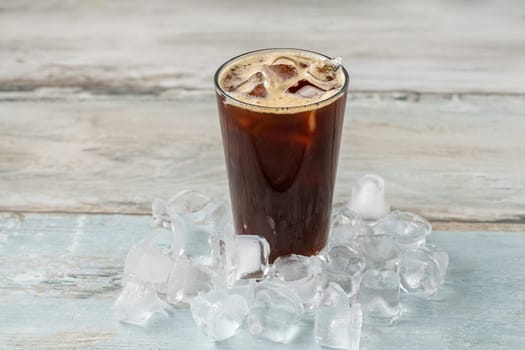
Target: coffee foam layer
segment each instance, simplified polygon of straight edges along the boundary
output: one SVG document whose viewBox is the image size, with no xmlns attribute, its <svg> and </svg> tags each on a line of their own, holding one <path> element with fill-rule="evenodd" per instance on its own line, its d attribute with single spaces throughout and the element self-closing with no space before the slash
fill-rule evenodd
<svg viewBox="0 0 525 350">
<path fill-rule="evenodd" d="M 339 93 L 345 84 L 346 76 L 342 67 L 337 59 L 331 60 L 321 55 L 304 51 L 284 50 L 264 50 L 245 55 L 233 60 L 225 65 L 218 74 L 218 84 L 225 93 L 234 99 L 227 99 L 227 103 L 240 105 L 242 108 L 275 113 L 297 112 L 315 109 L 332 102 L 330 98 Z"/>
</svg>

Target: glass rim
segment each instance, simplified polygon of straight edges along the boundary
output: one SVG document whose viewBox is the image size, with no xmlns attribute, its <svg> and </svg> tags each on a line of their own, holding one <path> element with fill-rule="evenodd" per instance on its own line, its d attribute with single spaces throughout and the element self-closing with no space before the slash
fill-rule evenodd
<svg viewBox="0 0 525 350">
<path fill-rule="evenodd" d="M 214 79 L 215 91 L 220 95 L 235 102 L 235 104 L 244 107 L 248 107 L 245 109 L 255 109 L 263 112 L 270 113 L 277 111 L 284 112 L 290 114 L 298 110 L 309 110 L 317 108 L 321 105 L 327 104 L 327 102 L 336 100 L 347 91 L 349 83 L 349 75 L 344 65 L 341 65 L 345 79 L 343 84 L 335 94 L 322 100 L 302 105 L 297 105 L 281 107 L 263 106 L 240 100 L 232 96 L 221 87 L 219 83 L 219 76 L 225 67 L 243 57 L 266 51 L 294 51 L 312 54 L 329 59 L 333 58 L 323 54 L 312 50 L 293 48 L 265 48 L 244 52 L 229 59 L 219 66 L 214 75 Z"/>
</svg>

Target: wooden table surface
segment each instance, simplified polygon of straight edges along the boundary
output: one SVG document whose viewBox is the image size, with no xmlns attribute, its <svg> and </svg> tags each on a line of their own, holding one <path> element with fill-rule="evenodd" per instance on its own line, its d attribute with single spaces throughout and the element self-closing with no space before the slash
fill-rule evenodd
<svg viewBox="0 0 525 350">
<path fill-rule="evenodd" d="M 240 52 L 266 47 L 301 47 L 343 57 L 351 78 L 335 201 L 349 200 L 352 183 L 364 173 L 378 173 L 386 179 L 389 202 L 396 208 L 418 212 L 430 220 L 437 231 L 431 239 L 448 250 L 451 256 L 450 276 L 440 301 L 405 300 L 405 315 L 400 326 L 386 329 L 365 328 L 361 349 L 522 349 L 525 343 L 523 301 L 525 290 L 525 29 L 525 8 L 518 0 L 470 1 L 275 1 L 258 2 L 232 1 L 83 1 L 49 0 L 39 2 L 2 0 L 0 10 L 0 348 L 120 348 L 243 349 L 247 344 L 261 350 L 275 345 L 251 340 L 244 334 L 218 346 L 201 337 L 184 310 L 146 329 L 119 325 L 108 311 L 120 287 L 123 258 L 132 243 L 149 233 L 150 202 L 154 197 L 168 197 L 181 189 L 196 188 L 217 196 L 228 192 L 211 76 L 220 63 Z M 286 348 L 315 348 L 307 334 Z"/>
</svg>

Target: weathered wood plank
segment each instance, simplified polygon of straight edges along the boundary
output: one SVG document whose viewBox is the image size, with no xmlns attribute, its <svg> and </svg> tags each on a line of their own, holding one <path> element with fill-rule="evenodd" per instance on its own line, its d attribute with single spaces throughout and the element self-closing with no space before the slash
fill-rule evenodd
<svg viewBox="0 0 525 350">
<path fill-rule="evenodd" d="M 64 1 L 58 0 L 38 1 L 5 0 L 0 5 L 0 90 L 25 90 L 49 86 L 78 87 L 97 92 L 112 92 L 157 93 L 167 89 L 209 89 L 212 72 L 226 59 L 244 51 L 265 47 L 302 47 L 344 57 L 350 69 L 353 90 L 392 90 L 405 89 L 419 91 L 524 93 L 525 60 L 525 9 L 519 0 L 472 2 L 377 1 L 341 0 L 329 3 L 312 0 L 249 2 L 237 0 L 226 3 L 209 0 L 195 4 L 183 1 Z"/>
<path fill-rule="evenodd" d="M 14 211 L 128 213 L 148 214 L 153 197 L 167 197 L 184 188 L 197 188 L 214 195 L 228 193 L 217 114 L 213 96 L 143 98 L 133 97 L 94 97 L 72 94 L 69 98 L 57 100 L 24 99 L 25 94 L 10 93 L 0 104 L 0 210 Z M 349 200 L 354 181 L 365 173 L 378 173 L 386 178 L 388 196 L 394 207 L 418 212 L 435 221 L 500 222 L 523 223 L 525 218 L 525 145 L 523 141 L 525 98 L 509 96 L 484 96 L 397 94 L 353 94 L 349 100 L 336 188 L 336 201 Z"/>
<path fill-rule="evenodd" d="M 248 345 L 252 349 L 318 349 L 312 340 L 311 325 L 306 324 L 301 336 L 286 346 L 253 339 L 244 331 L 234 338 L 216 346 L 202 336 L 194 325 L 188 310 L 174 310 L 168 320 L 156 320 L 146 329 L 119 324 L 111 315 L 110 307 L 118 292 L 124 255 L 132 243 L 154 232 L 147 217 L 114 215 L 58 215 L 26 214 L 22 221 L 7 214 L 0 214 L 0 347 L 10 349 L 49 349 L 72 348 L 121 349 L 246 349 Z M 457 349 L 522 349 L 525 337 L 522 331 L 525 326 L 523 294 L 525 287 L 525 275 L 523 271 L 525 243 L 525 232 L 515 234 L 479 232 L 434 232 L 430 240 L 448 251 L 451 259 L 447 282 L 438 301 L 424 301 L 405 296 L 403 321 L 397 326 L 390 328 L 365 327 L 361 349 L 428 349 L 432 350 Z"/>
</svg>

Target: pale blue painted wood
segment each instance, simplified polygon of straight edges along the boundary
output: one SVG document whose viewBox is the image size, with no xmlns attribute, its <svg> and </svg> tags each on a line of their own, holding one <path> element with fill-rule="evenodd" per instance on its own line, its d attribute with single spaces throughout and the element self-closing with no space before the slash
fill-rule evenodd
<svg viewBox="0 0 525 350">
<path fill-rule="evenodd" d="M 210 343 L 195 327 L 188 310 L 174 310 L 168 319 L 154 321 L 147 329 L 120 324 L 111 316 L 110 307 L 118 292 L 125 253 L 134 242 L 156 231 L 150 227 L 150 218 L 142 216 L 94 215 L 62 215 L 28 214 L 22 223 L 3 213 L 0 217 L 0 348 L 14 349 L 41 348 L 151 349 L 319 349 L 312 339 L 311 325 L 307 325 L 291 345 L 278 345 L 252 338 L 244 331 L 234 338 L 219 344 Z M 361 349 L 523 349 L 525 345 L 525 320 L 524 307 L 525 285 L 525 233 L 483 232 L 435 232 L 429 240 L 449 251 L 451 260 L 447 283 L 440 298 L 434 301 L 426 301 L 404 296 L 404 314 L 400 325 L 390 328 L 365 326 Z"/>
</svg>

